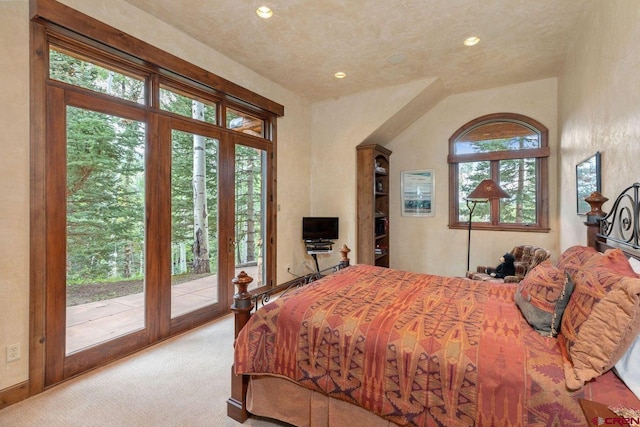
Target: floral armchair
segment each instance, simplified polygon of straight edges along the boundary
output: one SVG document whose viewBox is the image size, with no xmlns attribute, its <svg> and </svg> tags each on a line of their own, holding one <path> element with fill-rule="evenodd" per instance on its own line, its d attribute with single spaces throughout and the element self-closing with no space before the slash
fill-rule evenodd
<svg viewBox="0 0 640 427">
<path fill-rule="evenodd" d="M 493 277 L 486 273 L 487 268 L 496 266 L 478 266 L 476 272 L 468 271 L 467 278 L 478 280 L 495 282 L 500 283 L 519 283 L 526 275 L 530 271 L 536 266 L 546 260 L 550 257 L 550 252 L 546 249 L 530 245 L 520 245 L 513 248 L 510 252 L 515 258 L 516 276 L 508 276 L 503 279 Z"/>
</svg>

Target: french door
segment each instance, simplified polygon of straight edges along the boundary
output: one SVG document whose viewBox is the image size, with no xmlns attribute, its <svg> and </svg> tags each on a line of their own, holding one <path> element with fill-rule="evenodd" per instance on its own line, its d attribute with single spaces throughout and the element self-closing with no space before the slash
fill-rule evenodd
<svg viewBox="0 0 640 427">
<path fill-rule="evenodd" d="M 150 113 L 148 109 L 104 98 L 97 102 L 93 94 L 52 84 L 47 88 L 46 219 L 46 327 L 45 387 L 227 313 L 233 291 L 230 282 L 240 269 L 252 271 L 254 286 L 263 285 L 266 272 L 263 249 L 267 238 L 267 181 L 268 146 L 259 140 L 173 114 Z"/>
</svg>

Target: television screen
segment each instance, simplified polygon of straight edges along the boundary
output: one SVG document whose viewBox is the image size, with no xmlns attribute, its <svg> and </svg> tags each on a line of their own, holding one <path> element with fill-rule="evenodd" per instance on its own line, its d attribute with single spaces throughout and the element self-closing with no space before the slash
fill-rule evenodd
<svg viewBox="0 0 640 427">
<path fill-rule="evenodd" d="M 338 239 L 339 235 L 338 232 L 339 226 L 338 228 L 339 221 L 338 217 L 303 217 L 302 232 L 302 238 L 306 241 L 329 240 Z"/>
</svg>

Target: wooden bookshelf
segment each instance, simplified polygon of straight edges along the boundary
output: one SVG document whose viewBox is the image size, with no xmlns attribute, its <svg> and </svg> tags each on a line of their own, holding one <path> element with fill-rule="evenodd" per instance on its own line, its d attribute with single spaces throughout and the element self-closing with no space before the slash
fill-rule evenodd
<svg viewBox="0 0 640 427">
<path fill-rule="evenodd" d="M 374 144 L 357 146 L 357 220 L 358 224 L 357 243 L 357 263 L 389 267 L 389 259 L 390 255 L 389 246 L 389 199 L 390 195 L 389 178 L 389 158 L 392 152 L 384 147 Z"/>
</svg>

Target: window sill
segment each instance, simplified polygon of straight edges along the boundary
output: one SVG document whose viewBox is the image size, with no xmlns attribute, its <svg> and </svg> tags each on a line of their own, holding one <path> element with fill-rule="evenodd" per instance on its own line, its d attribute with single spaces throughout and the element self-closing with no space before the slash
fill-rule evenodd
<svg viewBox="0 0 640 427">
<path fill-rule="evenodd" d="M 473 222 L 472 225 L 473 230 L 501 231 L 522 232 L 533 232 L 546 233 L 550 232 L 550 228 L 538 226 L 539 225 L 520 225 L 502 224 L 494 225 L 483 223 L 477 223 Z M 449 225 L 449 229 L 461 229 L 468 230 L 468 223 L 458 223 L 451 225 Z"/>
</svg>

